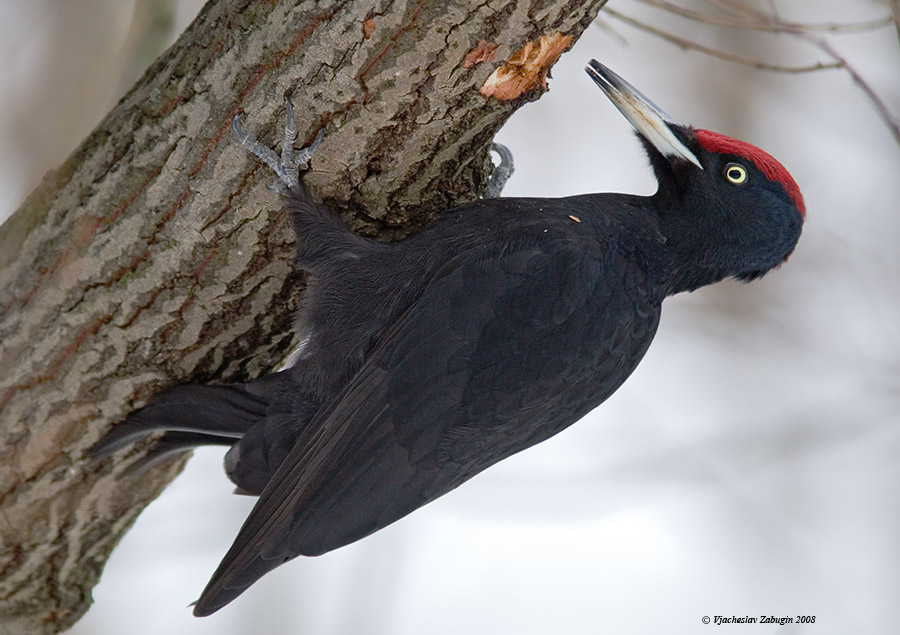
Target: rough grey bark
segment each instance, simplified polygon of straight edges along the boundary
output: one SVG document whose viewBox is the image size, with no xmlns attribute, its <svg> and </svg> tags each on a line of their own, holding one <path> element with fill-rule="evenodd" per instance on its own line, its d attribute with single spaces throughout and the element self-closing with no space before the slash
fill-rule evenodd
<svg viewBox="0 0 900 635">
<path fill-rule="evenodd" d="M 276 199 L 263 188 L 272 176 L 232 140 L 228 127 L 235 113 L 245 110 L 244 128 L 271 144 L 283 120 L 282 94 L 292 89 L 302 143 L 324 125 L 327 135 L 305 180 L 316 194 L 342 209 L 357 230 L 386 240 L 406 234 L 443 209 L 475 197 L 484 183 L 486 145 L 514 108 L 539 95 L 539 88 L 507 103 L 483 97 L 477 90 L 492 71 L 529 40 L 557 31 L 579 37 L 605 0 L 511 0 L 438 2 L 356 0 L 346 1 L 213 1 L 61 167 L 49 175 L 0 231 L 0 610 L 0 631 L 7 634 L 60 632 L 73 624 L 89 607 L 91 591 L 111 550 L 139 513 L 179 471 L 184 460 L 171 461 L 136 480 L 120 476 L 140 448 L 95 467 L 83 461 L 83 453 L 105 430 L 164 386 L 182 382 L 247 380 L 272 369 L 292 346 L 290 319 L 303 285 L 291 272 L 292 235 Z M 463 68 L 464 57 L 481 39 L 499 44 L 494 61 Z"/>
</svg>

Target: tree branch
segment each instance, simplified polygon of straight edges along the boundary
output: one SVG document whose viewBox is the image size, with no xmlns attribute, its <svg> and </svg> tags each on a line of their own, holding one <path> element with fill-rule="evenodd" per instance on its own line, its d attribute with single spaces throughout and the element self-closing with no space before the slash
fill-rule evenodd
<svg viewBox="0 0 900 635">
<path fill-rule="evenodd" d="M 812 72 L 829 69 L 842 68 L 842 63 L 828 63 L 818 62 L 812 65 L 800 66 L 787 66 L 768 63 L 758 59 L 733 54 L 698 43 L 640 21 L 612 9 L 608 8 L 605 13 L 625 23 L 668 41 L 685 49 L 691 49 L 714 57 L 764 70 L 789 73 L 797 73 Z"/>
<path fill-rule="evenodd" d="M 891 17 L 898 35 L 898 39 L 900 39 L 900 0 L 889 0 L 889 4 L 891 11 Z"/>
<path fill-rule="evenodd" d="M 638 2 L 661 9 L 675 15 L 714 26 L 767 31 L 776 33 L 788 29 L 801 29 L 809 31 L 823 31 L 835 33 L 850 33 L 870 31 L 893 23 L 892 17 L 888 16 L 875 20 L 850 23 L 827 23 L 819 24 L 778 21 L 760 21 L 756 19 L 747 19 L 747 14 L 742 5 L 729 5 L 738 17 L 730 17 L 689 9 L 668 0 L 637 0 Z M 893 2 L 900 2 L 900 0 L 889 0 Z"/>
<path fill-rule="evenodd" d="M 822 24 L 807 24 L 783 21 L 779 16 L 772 0 L 769 11 L 761 10 L 745 0 L 707 0 L 719 13 L 689 9 L 668 0 L 635 0 L 670 14 L 718 27 L 735 28 L 789 35 L 813 45 L 833 61 L 829 62 L 820 61 L 810 65 L 792 66 L 768 63 L 760 59 L 738 55 L 703 45 L 665 29 L 661 29 L 612 9 L 607 9 L 607 14 L 629 25 L 659 37 L 685 49 L 690 49 L 725 60 L 771 71 L 791 73 L 801 73 L 832 69 L 844 69 L 872 103 L 877 113 L 888 128 L 896 141 L 900 144 L 900 121 L 876 91 L 835 47 L 817 32 L 841 33 L 871 30 L 896 23 L 899 34 L 898 8 L 900 0 L 890 0 L 893 16 L 871 21 L 845 24 L 830 23 Z"/>
<path fill-rule="evenodd" d="M 0 629 L 4 633 L 55 633 L 70 627 L 88 608 L 92 589 L 112 548 L 141 511 L 180 470 L 182 459 L 165 464 L 136 480 L 121 478 L 122 459 L 100 467 L 84 464 L 82 454 L 107 429 L 165 385 L 189 381 L 245 381 L 272 369 L 294 345 L 289 323 L 303 283 L 291 273 L 292 235 L 275 199 L 262 186 L 272 178 L 232 140 L 228 131 L 233 114 L 245 110 L 244 128 L 269 142 L 282 122 L 282 95 L 292 88 L 301 144 L 323 127 L 327 134 L 305 181 L 317 195 L 344 211 L 355 228 L 373 237 L 394 238 L 408 233 L 442 210 L 475 197 L 485 183 L 485 146 L 516 107 L 540 95 L 540 88 L 506 103 L 483 97 L 477 90 L 496 67 L 530 40 L 558 31 L 577 37 L 594 18 L 605 0 L 427 2 L 226 0 L 209 3 L 175 45 L 162 56 L 62 166 L 50 174 L 0 230 L 0 594 Z M 465 56 L 482 40 L 498 44 L 494 61 L 463 68 Z"/>
</svg>

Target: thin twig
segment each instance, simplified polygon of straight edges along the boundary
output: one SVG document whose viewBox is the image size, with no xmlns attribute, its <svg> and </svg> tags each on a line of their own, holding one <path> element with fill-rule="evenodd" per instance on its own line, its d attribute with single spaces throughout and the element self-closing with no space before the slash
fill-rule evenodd
<svg viewBox="0 0 900 635">
<path fill-rule="evenodd" d="M 742 19 L 716 16 L 700 11 L 690 9 L 666 0 L 636 0 L 643 3 L 682 17 L 716 26 L 729 27 L 776 32 L 780 32 L 786 29 L 802 29 L 810 31 L 824 31 L 837 33 L 860 32 L 869 31 L 895 23 L 891 16 L 865 22 L 842 24 L 835 23 L 817 24 L 806 24 L 778 21 L 771 23 L 764 23 Z M 889 0 L 894 4 L 900 5 L 900 0 Z"/>
<path fill-rule="evenodd" d="M 823 37 L 810 33 L 803 28 L 785 27 L 784 32 L 795 36 L 808 42 L 833 59 L 839 65 L 845 68 L 859 88 L 863 91 L 873 104 L 878 114 L 890 130 L 896 141 L 900 144 L 900 120 L 888 108 L 882 99 L 854 67 L 850 65 L 844 57 Z M 743 11 L 761 21 L 774 20 L 773 16 L 752 8 L 739 0 L 709 0 L 717 4 L 733 6 L 735 2 L 739 2 Z"/>
<path fill-rule="evenodd" d="M 744 0 L 705 0 L 711 5 L 721 11 L 722 15 L 688 9 L 668 0 L 637 0 L 668 13 L 720 27 L 749 29 L 787 34 L 810 43 L 834 62 L 819 62 L 813 65 L 796 67 L 770 64 L 757 59 L 737 55 L 703 45 L 635 19 L 607 7 L 605 13 L 625 23 L 673 43 L 683 48 L 695 50 L 718 58 L 770 71 L 794 73 L 810 72 L 828 69 L 844 68 L 874 106 L 878 115 L 889 128 L 896 141 L 900 144 L 900 119 L 892 113 L 878 94 L 854 67 L 823 37 L 812 31 L 825 31 L 832 33 L 873 29 L 894 22 L 900 38 L 900 0 L 889 0 L 893 17 L 870 22 L 847 24 L 822 24 L 810 25 L 784 21 L 779 17 L 774 0 L 769 1 L 769 12 L 751 6 Z"/>
<path fill-rule="evenodd" d="M 900 39 L 900 0 L 889 0 L 892 16 L 898 35 L 898 39 Z"/>
<path fill-rule="evenodd" d="M 849 73 L 854 82 L 865 94 L 873 104 L 878 114 L 890 130 L 896 141 L 900 144 L 900 120 L 892 113 L 884 102 L 871 86 L 845 58 L 835 50 L 827 40 L 802 31 L 794 33 L 798 37 L 804 39 L 818 48 L 833 59 Z"/>
<path fill-rule="evenodd" d="M 735 55 L 697 43 L 639 21 L 607 7 L 604 12 L 608 15 L 634 27 L 645 31 L 662 38 L 684 48 L 698 51 L 715 57 L 765 70 L 788 73 L 799 73 L 812 72 L 843 67 L 843 63 L 827 63 L 819 62 L 806 66 L 786 66 L 771 64 L 757 59 Z"/>
</svg>

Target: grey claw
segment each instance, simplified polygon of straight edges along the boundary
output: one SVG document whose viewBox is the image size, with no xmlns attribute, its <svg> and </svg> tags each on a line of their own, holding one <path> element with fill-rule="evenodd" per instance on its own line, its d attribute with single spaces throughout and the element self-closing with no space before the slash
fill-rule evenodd
<svg viewBox="0 0 900 635">
<path fill-rule="evenodd" d="M 286 95 L 284 100 L 286 111 L 286 120 L 282 144 L 281 162 L 283 166 L 291 166 L 293 163 L 293 154 L 294 146 L 297 136 L 293 107 L 289 97 Z"/>
<path fill-rule="evenodd" d="M 317 134 L 312 144 L 301 149 L 296 158 L 296 164 L 299 169 L 306 169 L 311 159 L 324 138 L 324 129 L 321 129 Z"/>
<path fill-rule="evenodd" d="M 267 187 L 272 193 L 280 193 L 289 188 L 295 188 L 299 186 L 299 170 L 307 168 L 310 160 L 324 137 L 324 130 L 320 130 L 313 144 L 296 152 L 293 146 L 297 136 L 293 108 L 289 98 L 285 96 L 286 120 L 280 157 L 270 148 L 262 144 L 253 136 L 243 130 L 240 120 L 241 113 L 236 114 L 232 121 L 232 132 L 240 144 L 251 153 L 261 160 L 275 172 L 279 180 Z"/>
<path fill-rule="evenodd" d="M 514 172 L 514 165 L 513 156 L 510 150 L 504 145 L 497 143 L 491 143 L 491 151 L 497 153 L 500 158 L 500 164 L 495 166 L 490 178 L 490 180 L 481 198 L 496 198 L 500 196 L 505 185 Z"/>
</svg>

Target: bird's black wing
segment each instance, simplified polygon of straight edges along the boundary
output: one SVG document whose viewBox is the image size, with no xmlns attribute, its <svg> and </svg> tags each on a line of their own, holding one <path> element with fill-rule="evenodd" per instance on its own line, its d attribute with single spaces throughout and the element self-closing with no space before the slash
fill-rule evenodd
<svg viewBox="0 0 900 635">
<path fill-rule="evenodd" d="M 545 439 L 576 420 L 614 391 L 637 364 L 655 331 L 659 309 L 646 296 L 641 273 L 614 249 L 597 256 L 560 239 L 514 250 L 461 254 L 447 264 L 386 336 L 335 401 L 324 406 L 267 485 L 232 546 L 194 607 L 196 615 L 206 615 L 227 604 L 266 572 L 297 555 L 315 555 L 357 540 L 387 525 L 446 492 L 498 460 Z"/>
</svg>

